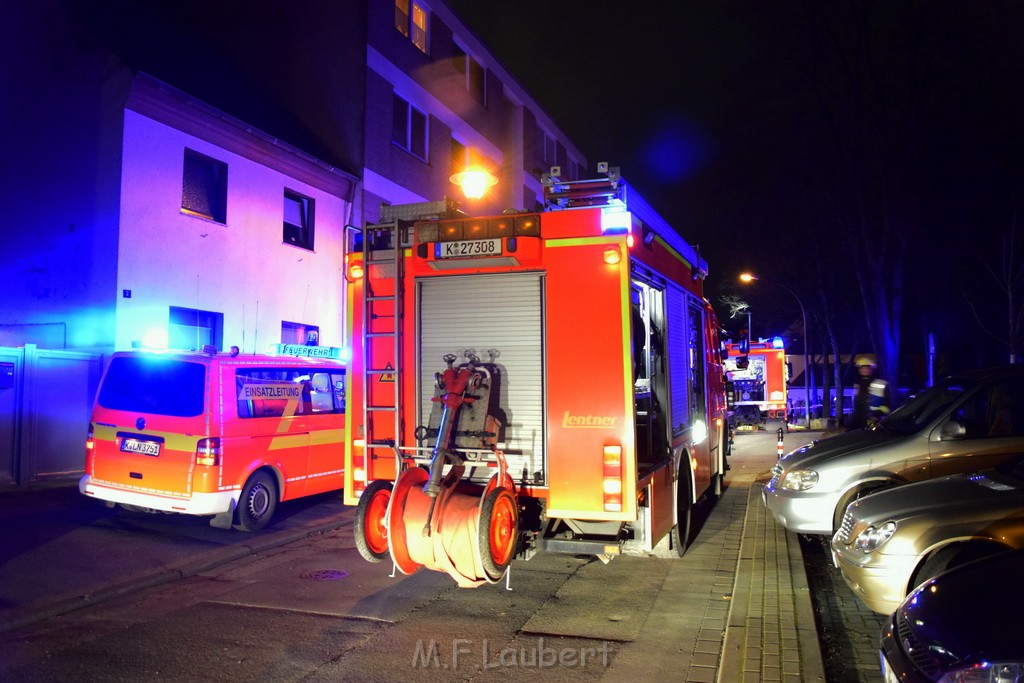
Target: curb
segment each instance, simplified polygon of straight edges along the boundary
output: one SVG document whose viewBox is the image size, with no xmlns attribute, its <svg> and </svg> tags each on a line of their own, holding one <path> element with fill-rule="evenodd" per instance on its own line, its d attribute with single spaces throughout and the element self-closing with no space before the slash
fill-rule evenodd
<svg viewBox="0 0 1024 683">
<path fill-rule="evenodd" d="M 779 531 L 770 517 L 758 519 L 760 512 L 760 485 L 756 483 L 748 490 L 737 566 L 716 681 L 720 683 L 733 683 L 746 680 L 759 681 L 777 681 L 788 680 L 797 673 L 793 668 L 798 666 L 800 681 L 826 681 L 812 602 L 798 536 L 784 530 L 785 561 L 777 557 L 775 566 L 759 566 L 755 559 L 765 560 L 771 555 L 770 550 L 759 538 L 760 530 L 757 525 L 763 522 L 776 538 Z M 790 593 L 784 583 L 780 586 L 775 609 L 781 626 L 786 620 L 783 603 L 786 593 L 792 596 L 792 619 L 795 630 L 796 651 L 784 658 L 785 644 L 779 636 L 783 634 L 770 635 L 771 623 L 759 605 L 752 614 L 751 602 L 755 595 L 763 600 L 770 599 L 766 578 L 776 573 L 779 579 L 788 574 Z M 748 658 L 751 645 L 752 640 L 761 650 L 760 671 L 754 671 Z M 765 659 L 766 643 L 770 639 L 772 648 L 778 648 L 775 662 Z"/>
</svg>

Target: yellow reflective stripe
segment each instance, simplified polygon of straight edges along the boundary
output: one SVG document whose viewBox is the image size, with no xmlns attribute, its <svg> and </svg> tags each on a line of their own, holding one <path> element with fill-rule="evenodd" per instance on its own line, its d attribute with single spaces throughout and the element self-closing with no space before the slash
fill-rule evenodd
<svg viewBox="0 0 1024 683">
<path fill-rule="evenodd" d="M 562 238 L 548 239 L 544 241 L 544 247 L 564 247 L 594 245 L 600 245 L 625 243 L 625 235 L 604 235 L 597 237 L 573 238 Z"/>
<path fill-rule="evenodd" d="M 168 432 L 140 432 L 129 426 L 113 427 L 96 424 L 93 435 L 95 440 L 112 443 L 116 443 L 116 435 L 118 431 L 136 434 L 142 439 L 158 437 L 163 439 L 163 448 L 179 451 L 194 452 L 200 437 Z"/>
<path fill-rule="evenodd" d="M 269 446 L 269 450 L 280 450 L 290 448 L 306 447 L 309 442 L 309 433 L 303 433 L 292 435 L 279 435 L 272 438 Z"/>
<path fill-rule="evenodd" d="M 336 429 L 327 429 L 313 430 L 311 433 L 311 441 L 312 445 L 319 445 L 333 443 L 342 444 L 344 439 L 346 431 L 343 427 Z"/>
</svg>

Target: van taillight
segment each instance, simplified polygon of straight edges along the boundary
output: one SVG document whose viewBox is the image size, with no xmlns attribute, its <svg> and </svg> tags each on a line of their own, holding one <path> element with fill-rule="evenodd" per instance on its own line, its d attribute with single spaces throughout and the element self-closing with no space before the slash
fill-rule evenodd
<svg viewBox="0 0 1024 683">
<path fill-rule="evenodd" d="M 94 428 L 92 424 L 90 424 L 87 433 L 86 446 L 86 461 L 85 468 L 86 472 L 91 474 L 93 470 L 93 465 L 95 450 Z"/>
<path fill-rule="evenodd" d="M 221 448 L 221 441 L 219 437 L 201 439 L 197 444 L 196 451 L 196 464 L 203 466 L 217 466 L 220 464 Z"/>
</svg>

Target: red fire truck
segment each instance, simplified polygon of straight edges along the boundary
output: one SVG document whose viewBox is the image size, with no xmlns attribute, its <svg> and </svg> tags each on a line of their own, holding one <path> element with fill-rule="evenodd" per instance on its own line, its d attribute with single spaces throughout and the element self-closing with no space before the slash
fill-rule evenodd
<svg viewBox="0 0 1024 683">
<path fill-rule="evenodd" d="M 462 587 L 499 581 L 514 555 L 529 559 L 538 549 L 608 557 L 621 553 L 642 554 L 673 545 L 681 555 L 689 542 L 691 508 L 702 498 L 720 496 L 727 458 L 724 382 L 716 316 L 701 293 L 708 266 L 693 249 L 620 178 L 617 169 L 605 169 L 600 179 L 567 181 L 545 174 L 545 211 L 468 218 L 447 201 L 384 208 L 383 221 L 356 234 L 346 271 L 350 282 L 347 326 L 353 350 L 349 378 L 345 503 L 358 505 L 354 536 L 361 554 L 372 562 L 389 557 L 402 574 L 425 568 L 448 572 Z"/>
<path fill-rule="evenodd" d="M 730 398 L 730 407 L 737 427 L 748 426 L 763 426 L 768 419 L 779 419 L 785 421 L 787 417 L 787 388 L 788 372 L 783 341 L 780 337 L 742 343 L 725 342 L 725 366 Z"/>
</svg>

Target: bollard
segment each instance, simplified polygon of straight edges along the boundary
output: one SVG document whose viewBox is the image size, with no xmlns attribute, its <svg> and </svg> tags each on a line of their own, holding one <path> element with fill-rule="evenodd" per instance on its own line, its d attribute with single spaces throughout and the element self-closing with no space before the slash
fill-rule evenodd
<svg viewBox="0 0 1024 683">
<path fill-rule="evenodd" d="M 780 427 L 777 432 L 777 457 L 780 458 L 783 456 L 783 451 L 784 445 L 783 441 L 784 435 L 784 430 Z"/>
</svg>

